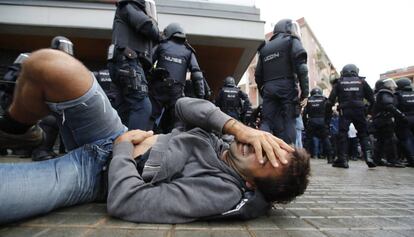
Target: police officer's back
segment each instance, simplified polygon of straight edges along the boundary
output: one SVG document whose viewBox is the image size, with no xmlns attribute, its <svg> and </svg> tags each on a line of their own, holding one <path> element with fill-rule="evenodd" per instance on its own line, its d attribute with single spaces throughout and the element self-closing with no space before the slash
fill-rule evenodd
<svg viewBox="0 0 414 237">
<path fill-rule="evenodd" d="M 311 95 L 308 99 L 307 104 L 303 112 L 303 120 L 305 125 L 306 131 L 306 144 L 307 148 L 311 150 L 310 148 L 313 147 L 313 136 L 322 140 L 323 148 L 327 156 L 328 163 L 331 163 L 333 158 L 333 153 L 331 143 L 329 139 L 329 134 L 330 114 L 327 110 L 331 108 L 327 104 L 328 100 L 322 93 L 321 89 L 316 87 L 311 90 Z"/>
<path fill-rule="evenodd" d="M 365 98 L 369 103 L 371 107 L 374 103 L 374 98 L 372 89 L 365 80 L 365 78 L 358 75 L 359 69 L 353 64 L 346 64 L 341 71 L 341 76 L 333 86 L 329 99 L 330 106 L 333 106 L 336 102 L 337 99 L 339 103 L 338 110 L 340 115 L 339 118 L 338 153 L 338 157 L 333 163 L 333 167 L 348 168 L 348 135 L 347 135 L 350 123 L 353 123 L 358 132 L 358 136 L 361 146 L 364 159 L 369 167 L 375 167 L 375 164 L 372 159 L 372 150 L 368 135 L 368 131 L 366 117 L 366 112 L 364 100 Z"/>
<path fill-rule="evenodd" d="M 127 125 L 129 129 L 138 129 L 147 130 L 149 120 L 151 113 L 151 104 L 148 97 L 148 85 L 146 75 L 149 71 L 152 65 L 152 51 L 153 47 L 160 39 L 159 32 L 156 20 L 155 4 L 153 0 L 122 0 L 117 3 L 117 7 L 113 23 L 112 44 L 108 51 L 108 66 L 112 80 L 121 89 L 123 100 L 120 109 L 126 112 L 125 116 L 120 115 L 123 123 Z"/>
<path fill-rule="evenodd" d="M 306 51 L 303 47 L 299 37 L 300 33 L 299 27 L 296 22 L 289 19 L 285 19 L 278 22 L 273 31 L 274 35 L 263 46 L 259 48 L 259 54 L 258 61 L 255 73 L 255 78 L 260 93 L 263 98 L 263 121 L 261 129 L 268 131 L 282 138 L 285 142 L 293 144 L 295 141 L 296 129 L 295 131 L 296 107 L 300 101 L 305 101 L 309 94 L 308 81 L 307 55 Z M 300 97 L 296 82 L 299 81 L 301 92 Z"/>
<path fill-rule="evenodd" d="M 242 120 L 242 116 L 249 108 L 250 110 L 251 105 L 250 101 L 246 93 L 244 93 L 241 89 L 236 86 L 234 78 L 230 76 L 225 78 L 223 86 L 219 92 L 218 96 L 216 99 L 216 105 L 225 113 L 240 121 Z"/>
<path fill-rule="evenodd" d="M 177 23 L 171 23 L 163 30 L 164 38 L 154 51 L 153 61 L 156 66 L 152 74 L 152 78 L 150 82 L 150 94 L 153 110 L 151 120 L 154 121 L 161 115 L 161 112 L 164 108 L 162 123 L 164 128 L 162 132 L 167 133 L 171 131 L 174 126 L 175 120 L 175 104 L 177 99 L 184 96 L 184 89 L 186 81 L 187 71 L 191 72 L 191 80 L 195 96 L 199 98 L 204 98 L 205 94 L 203 76 L 196 57 L 195 51 L 187 41 L 184 29 Z"/>
</svg>

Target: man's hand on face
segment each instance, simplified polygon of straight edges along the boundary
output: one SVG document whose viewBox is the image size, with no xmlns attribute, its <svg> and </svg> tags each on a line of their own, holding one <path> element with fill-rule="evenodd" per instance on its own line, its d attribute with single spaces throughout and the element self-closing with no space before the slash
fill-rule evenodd
<svg viewBox="0 0 414 237">
<path fill-rule="evenodd" d="M 283 149 L 289 152 L 293 152 L 295 150 L 282 140 L 278 138 L 267 132 L 251 128 L 235 120 L 231 119 L 224 125 L 223 132 L 236 136 L 235 139 L 240 142 L 251 145 L 254 149 L 257 157 L 260 163 L 264 163 L 264 159 L 267 158 L 275 168 L 279 166 L 279 162 L 283 164 L 287 164 L 287 161 L 281 151 Z"/>
<path fill-rule="evenodd" d="M 129 131 L 128 131 L 118 137 L 114 142 L 114 144 L 117 144 L 126 141 L 130 142 L 135 145 L 140 143 L 146 139 L 147 138 L 152 136 L 153 135 L 153 131 L 152 131 L 133 130 Z"/>
</svg>

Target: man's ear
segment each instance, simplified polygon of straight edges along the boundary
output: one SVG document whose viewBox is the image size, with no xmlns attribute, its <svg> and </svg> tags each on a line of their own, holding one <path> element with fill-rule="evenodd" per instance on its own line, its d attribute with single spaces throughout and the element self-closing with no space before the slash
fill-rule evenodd
<svg viewBox="0 0 414 237">
<path fill-rule="evenodd" d="M 256 186 L 254 182 L 252 181 L 246 181 L 246 183 L 245 183 L 247 188 L 253 190 L 257 189 L 256 188 Z"/>
</svg>

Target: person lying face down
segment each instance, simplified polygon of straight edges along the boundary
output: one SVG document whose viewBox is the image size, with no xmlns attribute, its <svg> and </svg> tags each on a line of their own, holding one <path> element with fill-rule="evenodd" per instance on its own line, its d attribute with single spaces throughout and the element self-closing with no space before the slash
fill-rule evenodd
<svg viewBox="0 0 414 237">
<path fill-rule="evenodd" d="M 248 127 L 226 115 L 208 101 L 190 98 L 183 98 L 177 101 L 176 114 L 186 126 L 166 135 L 155 135 L 151 132 L 137 131 L 129 131 L 116 139 L 108 178 L 109 182 L 108 209 L 109 214 L 122 219 L 137 222 L 160 223 L 175 223 L 188 222 L 223 213 L 235 207 L 241 200 L 244 192 L 248 190 L 258 190 L 264 197 L 263 202 L 278 202 L 285 203 L 304 193 L 308 183 L 308 176 L 310 171 L 308 154 L 303 150 L 295 150 L 279 139 L 268 133 Z M 234 135 L 234 141 L 229 145 L 212 132 Z"/>
</svg>

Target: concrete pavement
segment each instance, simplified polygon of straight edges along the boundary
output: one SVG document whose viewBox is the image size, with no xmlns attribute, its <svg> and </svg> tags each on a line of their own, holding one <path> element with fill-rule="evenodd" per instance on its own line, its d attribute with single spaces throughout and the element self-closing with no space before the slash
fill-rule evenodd
<svg viewBox="0 0 414 237">
<path fill-rule="evenodd" d="M 126 222 L 109 217 L 105 214 L 106 205 L 93 203 L 57 210 L 50 214 L 10 225 L 0 226 L 0 237 L 17 236 L 21 237 L 30 236 L 68 236 L 136 236 L 151 237 L 172 236 L 176 237 L 209 236 L 265 237 L 270 236 L 304 236 L 308 237 L 331 236 L 401 236 L 410 237 L 414 236 L 414 168 L 393 168 L 379 167 L 369 170 L 362 161 L 351 161 L 349 169 L 332 168 L 323 160 L 312 159 L 312 175 L 311 182 L 305 194 L 288 205 L 275 205 L 272 211 L 266 216 L 252 221 L 199 222 L 173 225 L 139 224 Z M 0 158 L 0 162 L 11 161 L 26 161 L 21 159 L 11 158 Z"/>
</svg>

